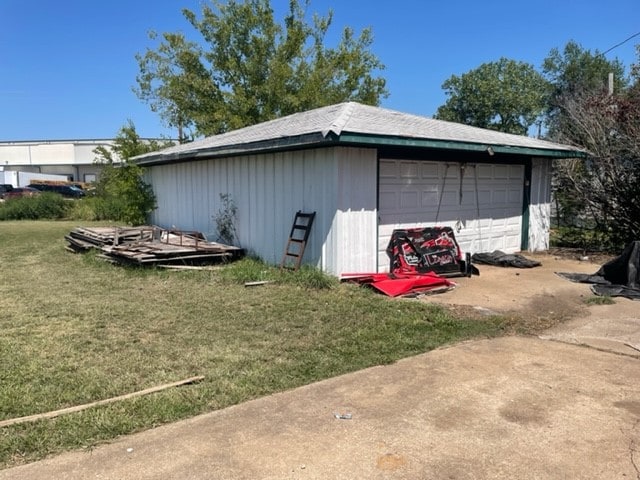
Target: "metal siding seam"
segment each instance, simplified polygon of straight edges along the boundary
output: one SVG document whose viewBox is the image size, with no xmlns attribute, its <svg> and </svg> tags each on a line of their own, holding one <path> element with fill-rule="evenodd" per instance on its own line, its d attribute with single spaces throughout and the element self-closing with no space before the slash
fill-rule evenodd
<svg viewBox="0 0 640 480">
<path fill-rule="evenodd" d="M 522 206 L 521 227 L 521 241 L 520 250 L 525 251 L 529 249 L 529 243 L 530 213 L 532 182 L 532 159 L 530 158 L 526 161 L 525 165 Z"/>
</svg>

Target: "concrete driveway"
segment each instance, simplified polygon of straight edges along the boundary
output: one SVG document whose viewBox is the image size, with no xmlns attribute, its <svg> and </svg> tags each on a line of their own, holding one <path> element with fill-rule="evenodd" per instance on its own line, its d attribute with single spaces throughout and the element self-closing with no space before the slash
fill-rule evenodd
<svg viewBox="0 0 640 480">
<path fill-rule="evenodd" d="M 375 367 L 127 437 L 87 452 L 72 452 L 32 464 L 0 472 L 0 479 L 22 480 L 57 479 L 443 479 L 640 479 L 640 364 L 638 358 L 575 345 L 529 337 L 508 337 L 464 343 L 404 360 L 392 365 Z M 351 414 L 351 419 L 336 419 L 334 414 Z"/>
</svg>

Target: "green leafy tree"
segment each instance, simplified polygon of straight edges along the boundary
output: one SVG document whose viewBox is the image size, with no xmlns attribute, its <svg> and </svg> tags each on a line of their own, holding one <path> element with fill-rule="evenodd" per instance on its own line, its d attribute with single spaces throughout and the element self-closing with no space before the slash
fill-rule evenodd
<svg viewBox="0 0 640 480">
<path fill-rule="evenodd" d="M 567 132 L 574 131 L 571 125 L 566 123 L 573 121 L 565 115 L 564 104 L 573 102 L 572 98 L 580 99 L 590 95 L 600 95 L 607 91 L 609 74 L 612 73 L 614 78 L 614 91 L 619 92 L 623 91 L 628 87 L 629 81 L 625 78 L 624 65 L 617 59 L 609 60 L 597 51 L 593 53 L 575 42 L 570 40 L 561 52 L 558 48 L 553 48 L 543 62 L 542 71 L 549 84 L 549 94 L 546 119 L 549 138 L 554 139 L 562 137 L 573 144 L 573 139 L 567 139 Z"/>
<path fill-rule="evenodd" d="M 97 156 L 95 161 L 103 167 L 96 185 L 96 194 L 97 200 L 95 204 L 98 218 L 122 221 L 135 225 L 144 224 L 149 213 L 156 207 L 156 199 L 151 186 L 143 181 L 143 169 L 131 160 L 134 156 L 158 150 L 171 145 L 169 141 L 145 140 L 138 136 L 133 122 L 129 121 L 126 125 L 121 128 L 110 150 L 102 145 L 93 151 Z"/>
<path fill-rule="evenodd" d="M 485 63 L 461 76 L 453 75 L 443 83 L 442 87 L 449 98 L 437 111 L 436 118 L 509 133 L 526 135 L 530 127 L 539 121 L 545 109 L 547 83 L 531 64 L 502 58 L 496 62 Z"/>
<path fill-rule="evenodd" d="M 373 40 L 372 30 L 366 28 L 357 36 L 351 28 L 345 28 L 337 47 L 325 47 L 325 37 L 331 25 L 333 16 L 331 10 L 326 17 L 314 15 L 311 23 L 305 19 L 310 0 L 290 0 L 288 13 L 280 23 L 276 20 L 269 0 L 212 0 L 210 5 L 204 4 L 200 17 L 186 8 L 182 13 L 200 36 L 199 41 L 190 41 L 181 33 L 151 34 L 151 39 L 160 42 L 156 47 L 136 56 L 139 66 L 136 93 L 170 126 L 191 130 L 197 135 L 211 135 L 273 119 L 282 116 L 344 101 L 356 101 L 377 106 L 381 98 L 387 96 L 386 81 L 376 74 L 385 67 L 370 50 Z"/>
</svg>

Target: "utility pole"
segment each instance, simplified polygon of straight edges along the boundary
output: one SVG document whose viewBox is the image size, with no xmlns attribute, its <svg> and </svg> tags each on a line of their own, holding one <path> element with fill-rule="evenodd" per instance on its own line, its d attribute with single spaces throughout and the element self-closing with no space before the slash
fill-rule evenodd
<svg viewBox="0 0 640 480">
<path fill-rule="evenodd" d="M 614 76 L 613 72 L 610 72 L 608 75 L 608 93 L 610 96 L 613 95 L 614 91 Z"/>
</svg>

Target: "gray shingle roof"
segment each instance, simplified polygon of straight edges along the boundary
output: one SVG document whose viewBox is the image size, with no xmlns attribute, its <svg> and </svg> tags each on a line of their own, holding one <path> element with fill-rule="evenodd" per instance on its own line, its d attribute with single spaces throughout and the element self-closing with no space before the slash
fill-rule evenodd
<svg viewBox="0 0 640 480">
<path fill-rule="evenodd" d="M 493 147 L 504 147 L 514 149 L 514 153 L 536 151 L 543 156 L 547 151 L 550 156 L 562 156 L 565 151 L 568 157 L 582 156 L 581 151 L 573 147 L 528 137 L 504 133 L 400 112 L 383 108 L 364 105 L 354 102 L 346 102 L 299 113 L 166 149 L 136 157 L 141 164 L 150 164 L 212 154 L 257 151 L 264 148 L 265 142 L 269 142 L 271 148 L 281 145 L 299 145 L 320 144 L 330 140 L 334 142 L 348 135 L 352 144 L 358 136 L 368 136 L 380 139 L 427 141 L 432 143 L 445 142 L 452 148 L 451 144 L 477 145 L 482 148 Z M 365 142 L 369 145 L 376 144 L 375 140 Z"/>
</svg>

